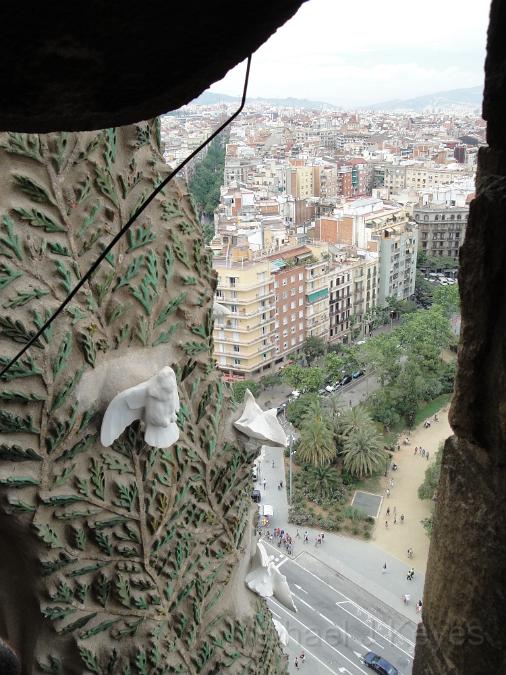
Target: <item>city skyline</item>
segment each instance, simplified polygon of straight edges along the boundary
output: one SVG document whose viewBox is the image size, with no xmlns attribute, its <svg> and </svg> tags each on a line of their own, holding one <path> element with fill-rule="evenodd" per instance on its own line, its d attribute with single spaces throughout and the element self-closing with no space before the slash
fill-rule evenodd
<svg viewBox="0 0 506 675">
<path fill-rule="evenodd" d="M 488 0 L 477 0 L 471 13 L 464 13 L 457 0 L 450 0 L 444 4 L 429 0 L 425 3 L 423 13 L 413 16 L 410 9 L 400 0 L 389 0 L 380 6 L 373 3 L 344 5 L 331 0 L 310 0 L 254 54 L 248 94 L 253 97 L 295 97 L 326 101 L 335 105 L 353 108 L 394 99 L 404 99 L 442 91 L 476 86 L 483 83 L 483 69 L 489 4 Z M 233 95 L 240 93 L 244 76 L 244 63 L 229 71 L 226 77 L 211 86 L 210 91 Z"/>
</svg>

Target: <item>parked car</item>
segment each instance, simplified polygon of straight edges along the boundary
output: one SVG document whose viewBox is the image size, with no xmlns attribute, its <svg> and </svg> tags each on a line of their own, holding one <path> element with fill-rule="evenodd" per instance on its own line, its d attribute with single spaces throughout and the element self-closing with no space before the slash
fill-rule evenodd
<svg viewBox="0 0 506 675">
<path fill-rule="evenodd" d="M 352 381 L 352 377 L 351 375 L 348 375 L 344 376 L 340 383 L 340 386 L 344 386 Z"/>
<path fill-rule="evenodd" d="M 284 402 L 277 406 L 277 413 L 275 414 L 279 415 L 285 411 L 287 406 L 287 402 Z"/>
<path fill-rule="evenodd" d="M 364 371 L 363 370 L 359 370 L 352 373 L 352 379 L 356 379 L 364 375 Z"/>
<path fill-rule="evenodd" d="M 318 391 L 318 393 L 321 397 L 322 396 L 326 395 L 328 393 L 326 389 L 327 388 L 323 388 Z"/>
<path fill-rule="evenodd" d="M 328 393 L 332 393 L 334 391 L 335 385 L 330 384 L 325 387 L 325 391 Z"/>
<path fill-rule="evenodd" d="M 260 490 L 256 489 L 254 489 L 251 494 L 251 496 L 252 500 L 256 503 L 260 503 L 261 501 L 261 494 Z"/>
<path fill-rule="evenodd" d="M 388 661 L 375 653 L 370 651 L 371 652 L 366 653 L 363 658 L 364 664 L 381 675 L 399 675 L 399 671 Z"/>
<path fill-rule="evenodd" d="M 292 400 L 296 400 L 300 397 L 301 393 L 301 392 L 297 390 L 293 390 L 295 391 L 292 391 L 290 397 L 288 398 Z"/>
<path fill-rule="evenodd" d="M 252 477 L 253 481 L 257 481 L 258 477 L 258 470 L 256 465 L 254 465 L 252 469 Z"/>
</svg>

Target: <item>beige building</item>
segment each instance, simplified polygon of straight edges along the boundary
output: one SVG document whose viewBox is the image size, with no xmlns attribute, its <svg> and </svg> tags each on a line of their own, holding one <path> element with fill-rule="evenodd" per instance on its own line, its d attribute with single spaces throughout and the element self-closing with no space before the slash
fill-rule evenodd
<svg viewBox="0 0 506 675">
<path fill-rule="evenodd" d="M 214 329 L 215 357 L 220 368 L 230 380 L 259 375 L 265 370 L 270 368 L 275 357 L 275 297 L 274 280 L 271 274 L 271 264 L 269 260 L 246 260 L 235 262 L 215 258 L 213 265 L 218 274 L 218 282 L 216 299 L 230 310 L 231 314 L 220 322 L 216 322 Z"/>
</svg>

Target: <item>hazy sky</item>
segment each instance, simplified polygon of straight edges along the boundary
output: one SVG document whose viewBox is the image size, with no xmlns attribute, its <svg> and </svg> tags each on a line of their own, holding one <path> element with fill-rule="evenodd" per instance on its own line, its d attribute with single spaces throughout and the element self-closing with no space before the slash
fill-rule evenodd
<svg viewBox="0 0 506 675">
<path fill-rule="evenodd" d="M 249 93 L 253 96 L 274 97 L 294 97 L 325 101 L 344 106 L 356 106 L 397 98 L 407 98 L 432 92 L 480 85 L 483 81 L 483 69 L 490 0 L 362 0 L 308 0 L 292 19 L 279 29 L 253 56 Z M 239 65 L 211 87 L 212 91 L 239 96 L 242 89 L 244 66 Z"/>
</svg>

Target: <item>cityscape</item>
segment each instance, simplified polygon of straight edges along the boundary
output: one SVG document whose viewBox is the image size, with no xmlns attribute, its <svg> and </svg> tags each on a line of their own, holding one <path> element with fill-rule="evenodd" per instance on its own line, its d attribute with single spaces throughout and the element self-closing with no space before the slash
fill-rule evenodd
<svg viewBox="0 0 506 675">
<path fill-rule="evenodd" d="M 239 403 L 249 388 L 266 407 L 274 407 L 289 440 L 289 453 L 264 445 L 253 472 L 251 493 L 259 511 L 259 534 L 271 559 L 291 584 L 296 613 L 274 598 L 268 601 L 274 619 L 284 627 L 290 672 L 297 672 L 307 662 L 316 673 L 362 673 L 365 665 L 382 673 L 411 673 L 417 621 L 422 609 L 423 585 L 443 442 L 450 433 L 448 411 L 455 369 L 455 347 L 460 325 L 457 280 L 459 249 L 465 237 L 470 203 L 474 196 L 478 149 L 485 144 L 485 122 L 472 107 L 418 112 L 347 111 L 252 102 L 228 131 L 186 167 L 183 177 L 188 183 L 217 275 L 215 300 L 224 310 L 214 319 L 214 360 Z M 172 167 L 199 145 L 236 105 L 214 94 L 161 119 L 165 159 Z M 345 429 L 356 428 L 358 439 Z"/>
<path fill-rule="evenodd" d="M 158 3 L 132 20 L 131 7 L 83 7 L 80 17 L 46 8 L 5 7 L 3 21 L 24 31 L 5 31 L 4 96 L 0 110 L 0 540 L 0 675 L 167 675 L 287 675 L 306 671 L 314 675 L 485 675 L 504 672 L 505 437 L 503 296 L 505 176 L 504 0 L 476 0 L 471 14 L 456 0 L 427 0 L 417 13 L 402 0 L 347 5 L 330 0 L 259 0 L 241 5 L 223 3 L 175 5 Z M 123 54 L 136 54 L 125 69 Z"/>
</svg>

